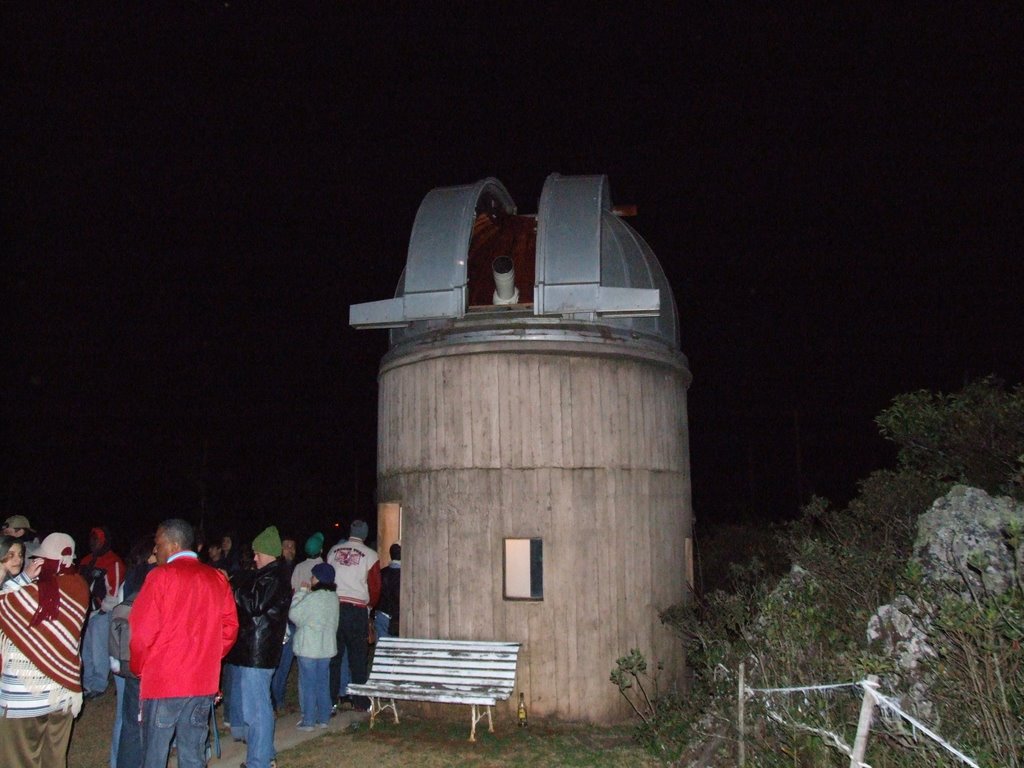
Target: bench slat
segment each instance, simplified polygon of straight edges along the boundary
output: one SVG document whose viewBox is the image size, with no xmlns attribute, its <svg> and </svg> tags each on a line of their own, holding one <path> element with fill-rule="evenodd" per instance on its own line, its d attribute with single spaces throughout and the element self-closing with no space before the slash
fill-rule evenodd
<svg viewBox="0 0 1024 768">
<path fill-rule="evenodd" d="M 496 664 L 492 662 L 488 662 L 481 664 L 439 664 L 434 660 L 417 660 L 409 658 L 374 658 L 373 669 L 404 670 L 414 671 L 419 670 L 476 670 L 482 673 L 498 675 L 504 675 L 508 673 L 514 673 L 516 666 L 512 664 Z"/>
<path fill-rule="evenodd" d="M 479 687 L 483 686 L 502 690 L 506 689 L 511 690 L 514 686 L 514 680 L 497 680 L 475 677 L 456 678 L 446 675 L 427 675 L 412 677 L 400 675 L 376 674 L 367 680 L 367 684 L 400 684 L 405 681 L 412 685 L 425 684 L 425 685 L 436 684 L 442 685 Z"/>
<path fill-rule="evenodd" d="M 380 638 L 378 645 L 388 648 L 435 649 L 440 649 L 452 651 L 457 650 L 506 651 L 517 652 L 521 644 L 516 642 L 492 641 L 450 640 L 422 639 L 396 637 Z"/>
<path fill-rule="evenodd" d="M 517 661 L 517 654 L 459 654 L 445 655 L 435 651 L 421 653 L 407 652 L 382 651 L 378 650 L 374 653 L 374 658 L 404 660 L 420 663 L 434 663 L 442 665 L 464 665 L 483 664 L 514 665 Z"/>
<path fill-rule="evenodd" d="M 426 701 L 436 703 L 494 706 L 502 698 L 488 695 L 478 695 L 462 692 L 440 691 L 423 691 L 400 689 L 388 690 L 378 690 L 368 685 L 357 686 L 353 684 L 348 688 L 357 695 L 390 699 L 413 701 Z"/>
</svg>

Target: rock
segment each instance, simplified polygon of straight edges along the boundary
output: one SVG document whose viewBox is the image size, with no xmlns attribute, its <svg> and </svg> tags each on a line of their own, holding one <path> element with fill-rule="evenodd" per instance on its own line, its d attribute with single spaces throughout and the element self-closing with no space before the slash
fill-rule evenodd
<svg viewBox="0 0 1024 768">
<path fill-rule="evenodd" d="M 975 596 L 1003 594 L 1013 583 L 1016 573 L 1014 553 L 1007 545 L 1004 533 L 1013 524 L 1024 528 L 1024 505 L 1009 497 L 992 497 L 982 489 L 959 485 L 953 487 L 948 494 L 936 500 L 930 509 L 919 518 L 918 533 L 914 548 L 914 559 L 922 566 L 924 579 L 938 586 L 950 586 L 968 600 L 973 592 Z"/>
<path fill-rule="evenodd" d="M 895 659 L 904 673 L 914 673 L 925 658 L 937 656 L 935 651 L 927 641 L 927 630 L 931 623 L 925 611 L 906 595 L 898 595 L 892 603 L 881 606 L 868 622 L 867 636 L 870 643 L 880 643 L 884 652 Z"/>
</svg>

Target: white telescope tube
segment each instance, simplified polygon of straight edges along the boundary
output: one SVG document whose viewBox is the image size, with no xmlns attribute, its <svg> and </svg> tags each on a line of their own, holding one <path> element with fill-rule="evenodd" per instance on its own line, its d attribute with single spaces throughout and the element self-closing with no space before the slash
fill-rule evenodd
<svg viewBox="0 0 1024 768">
<path fill-rule="evenodd" d="M 491 263 L 495 286 L 492 304 L 497 305 L 509 305 L 518 303 L 519 292 L 514 283 L 514 267 L 512 259 L 508 256 L 499 256 Z"/>
</svg>

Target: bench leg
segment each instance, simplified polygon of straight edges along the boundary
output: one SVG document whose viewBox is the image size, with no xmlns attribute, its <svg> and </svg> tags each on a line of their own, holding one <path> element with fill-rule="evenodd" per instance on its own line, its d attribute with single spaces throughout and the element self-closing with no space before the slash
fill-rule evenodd
<svg viewBox="0 0 1024 768">
<path fill-rule="evenodd" d="M 392 709 L 395 724 L 399 724 L 399 717 L 397 711 L 397 707 L 394 699 L 389 699 L 387 704 L 382 704 L 380 697 L 370 696 L 370 728 L 373 728 L 377 715 L 387 709 Z"/>
<path fill-rule="evenodd" d="M 471 708 L 471 732 L 469 742 L 475 742 L 475 731 L 477 723 L 482 720 L 485 714 L 486 714 L 488 721 L 489 732 L 493 733 L 492 708 L 487 705 L 485 713 L 478 711 L 478 705 L 472 703 Z"/>
</svg>

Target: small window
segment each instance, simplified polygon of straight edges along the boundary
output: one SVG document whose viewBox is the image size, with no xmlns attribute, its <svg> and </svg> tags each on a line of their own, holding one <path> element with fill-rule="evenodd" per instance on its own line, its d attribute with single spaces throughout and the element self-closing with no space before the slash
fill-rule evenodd
<svg viewBox="0 0 1024 768">
<path fill-rule="evenodd" d="M 504 598 L 512 600 L 543 600 L 543 554 L 542 539 L 536 538 L 510 539 L 504 539 Z"/>
</svg>

